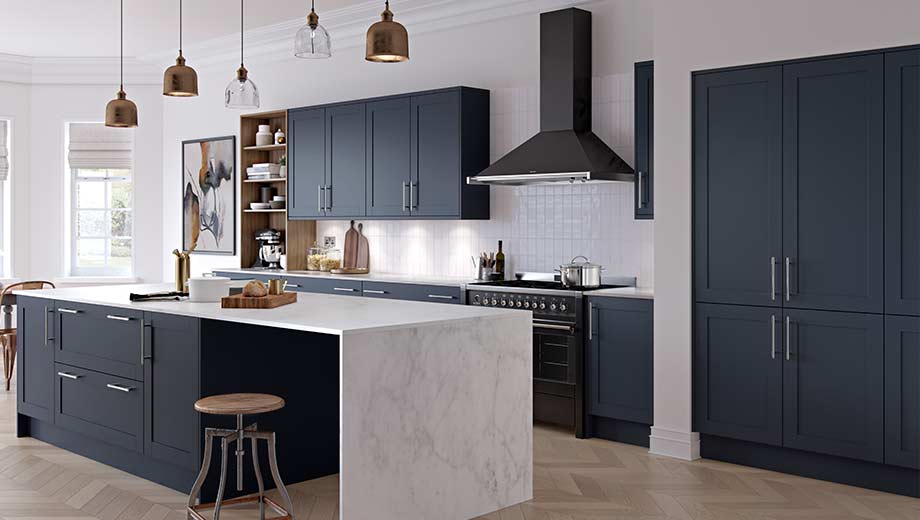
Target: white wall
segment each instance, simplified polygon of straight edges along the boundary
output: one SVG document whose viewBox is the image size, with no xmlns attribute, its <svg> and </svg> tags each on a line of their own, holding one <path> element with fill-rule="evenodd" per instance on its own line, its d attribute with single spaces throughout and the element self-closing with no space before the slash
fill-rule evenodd
<svg viewBox="0 0 920 520">
<path fill-rule="evenodd" d="M 684 0 L 655 0 L 654 8 L 656 216 L 654 246 L 658 253 L 655 257 L 655 412 L 652 451 L 688 457 L 693 455 L 691 428 L 691 299 L 691 71 L 768 61 L 920 43 L 917 21 L 920 17 L 920 3 L 913 0 L 886 0 L 882 2 L 859 0 L 712 0 L 688 2 Z"/>
<path fill-rule="evenodd" d="M 363 47 L 335 48 L 332 60 L 315 62 L 291 59 L 267 64 L 247 61 L 247 66 L 262 95 L 262 109 L 287 108 L 456 85 L 465 85 L 509 92 L 536 91 L 539 74 L 539 18 L 535 14 L 411 36 L 411 61 L 395 66 L 366 63 L 363 58 Z M 220 69 L 199 70 L 200 96 L 192 100 L 166 100 L 164 107 L 164 226 L 163 251 L 178 246 L 181 240 L 179 186 L 180 144 L 181 140 L 238 133 L 238 113 L 222 107 L 222 92 L 238 65 L 229 63 Z M 637 0 L 607 0 L 582 6 L 594 13 L 594 73 L 602 80 L 631 73 L 634 61 L 651 58 L 651 18 L 648 4 Z M 621 235 L 635 241 L 640 255 L 621 255 L 613 250 L 618 246 L 615 237 L 595 250 L 611 252 L 605 256 L 636 275 L 641 275 L 651 283 L 652 223 L 634 223 L 631 210 L 621 207 L 623 187 L 606 189 L 607 198 L 583 196 L 591 204 L 610 202 L 621 204 L 614 210 L 605 207 L 606 227 L 623 227 Z M 539 236 L 539 242 L 516 243 L 510 215 L 495 207 L 495 217 L 486 231 L 475 235 L 490 243 L 505 236 L 510 256 L 522 260 L 521 267 L 536 264 L 522 259 L 537 257 L 537 244 L 555 243 L 557 237 L 563 241 L 559 252 L 547 264 L 560 263 L 569 251 L 561 235 Z M 493 155 L 499 155 L 537 130 L 536 108 L 524 108 L 524 117 L 513 118 L 493 117 Z M 410 229 L 434 229 L 434 223 L 400 223 L 391 225 L 393 232 L 380 232 L 377 251 L 410 246 Z M 468 252 L 464 249 L 445 263 L 426 259 L 418 266 L 398 271 L 449 275 L 466 266 Z M 193 271 L 198 272 L 218 267 L 239 266 L 239 257 L 193 256 Z M 627 158 L 632 158 L 632 142 L 618 136 L 631 135 L 631 117 L 621 117 L 630 127 L 618 126 L 610 131 L 615 149 Z M 376 263 L 392 270 L 404 265 L 392 256 Z M 164 277 L 171 277 L 171 264 L 167 253 L 162 254 Z M 563 194 L 559 200 L 571 205 L 583 199 Z M 603 233 L 600 222 L 585 231 L 590 236 Z M 453 223 L 446 225 L 458 232 L 471 224 Z M 514 124 L 496 129 L 495 122 L 507 119 Z M 515 100 L 527 107 L 526 95 Z M 594 94 L 602 99 L 603 91 Z"/>
<path fill-rule="evenodd" d="M 26 269 L 29 264 L 30 235 L 28 226 L 14 224 L 28 222 L 30 205 L 28 201 L 30 189 L 29 173 L 30 169 L 31 93 L 29 86 L 21 84 L 0 82 L 0 118 L 8 118 L 12 120 L 11 149 L 11 168 L 10 179 L 12 191 L 11 204 L 11 215 L 14 225 L 12 229 L 12 242 L 13 248 L 12 267 L 14 275 L 18 270 Z"/>
</svg>

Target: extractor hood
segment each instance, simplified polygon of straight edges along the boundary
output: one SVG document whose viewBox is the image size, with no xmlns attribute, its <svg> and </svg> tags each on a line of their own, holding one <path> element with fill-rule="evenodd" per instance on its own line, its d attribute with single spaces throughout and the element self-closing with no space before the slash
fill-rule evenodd
<svg viewBox="0 0 920 520">
<path fill-rule="evenodd" d="M 580 9 L 571 8 L 540 14 L 540 113 L 541 131 L 478 174 L 467 178 L 469 184 L 522 185 L 561 182 L 635 181 L 635 171 L 591 130 L 591 90 L 592 86 L 591 13 Z"/>
</svg>

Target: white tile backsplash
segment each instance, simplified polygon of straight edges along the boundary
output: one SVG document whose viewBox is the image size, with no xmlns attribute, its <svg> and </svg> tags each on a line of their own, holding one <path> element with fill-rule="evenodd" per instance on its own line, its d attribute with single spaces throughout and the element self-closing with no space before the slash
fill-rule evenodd
<svg viewBox="0 0 920 520">
<path fill-rule="evenodd" d="M 633 185 L 626 183 L 491 187 L 491 220 L 484 221 L 362 221 L 369 241 L 371 269 L 379 272 L 442 276 L 466 276 L 474 272 L 470 256 L 497 249 L 497 240 L 503 240 L 508 272 L 531 271 L 548 271 L 579 254 L 606 267 L 605 274 L 636 276 L 641 286 L 653 287 L 653 221 L 633 219 Z M 633 76 L 629 73 L 594 78 L 592 124 L 595 132 L 631 165 L 634 157 Z M 535 86 L 491 90 L 491 154 L 494 161 L 539 131 L 539 89 Z M 340 221 L 318 222 L 318 236 L 335 236 L 340 247 L 349 223 Z"/>
</svg>

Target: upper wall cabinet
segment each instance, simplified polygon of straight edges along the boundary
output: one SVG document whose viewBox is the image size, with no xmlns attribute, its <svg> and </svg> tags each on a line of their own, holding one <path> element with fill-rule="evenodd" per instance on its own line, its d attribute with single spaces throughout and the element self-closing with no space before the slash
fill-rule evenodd
<svg viewBox="0 0 920 520">
<path fill-rule="evenodd" d="M 885 278 L 886 296 L 885 313 L 920 316 L 920 232 L 920 157 L 917 153 L 916 145 L 920 140 L 920 51 L 911 50 L 886 54 L 885 105 L 885 181 L 886 197 L 885 208 L 886 255 Z M 905 146 L 905 143 L 915 143 L 915 146 Z"/>
<path fill-rule="evenodd" d="M 489 91 L 459 87 L 443 90 L 403 95 L 290 111 L 289 218 L 308 219 L 367 217 L 381 219 L 489 219 L 489 187 L 466 185 L 466 177 L 477 173 L 489 165 Z M 324 122 L 322 127 L 318 121 L 321 112 Z"/>
<path fill-rule="evenodd" d="M 653 219 L 654 211 L 653 141 L 653 61 L 635 63 L 634 85 L 635 149 L 635 168 L 636 173 L 635 196 L 635 219 Z"/>
</svg>

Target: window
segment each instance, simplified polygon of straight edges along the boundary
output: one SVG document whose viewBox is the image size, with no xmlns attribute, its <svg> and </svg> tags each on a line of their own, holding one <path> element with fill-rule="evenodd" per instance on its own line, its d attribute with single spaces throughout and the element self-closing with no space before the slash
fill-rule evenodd
<svg viewBox="0 0 920 520">
<path fill-rule="evenodd" d="M 74 276 L 132 276 L 134 271 L 133 188 L 132 162 L 133 130 L 107 128 L 100 123 L 71 123 L 69 127 L 69 228 L 69 275 Z"/>
<path fill-rule="evenodd" d="M 8 119 L 0 119 L 0 278 L 8 278 L 12 276 L 11 263 L 11 193 L 9 176 L 11 168 L 12 126 L 12 121 Z"/>
</svg>

